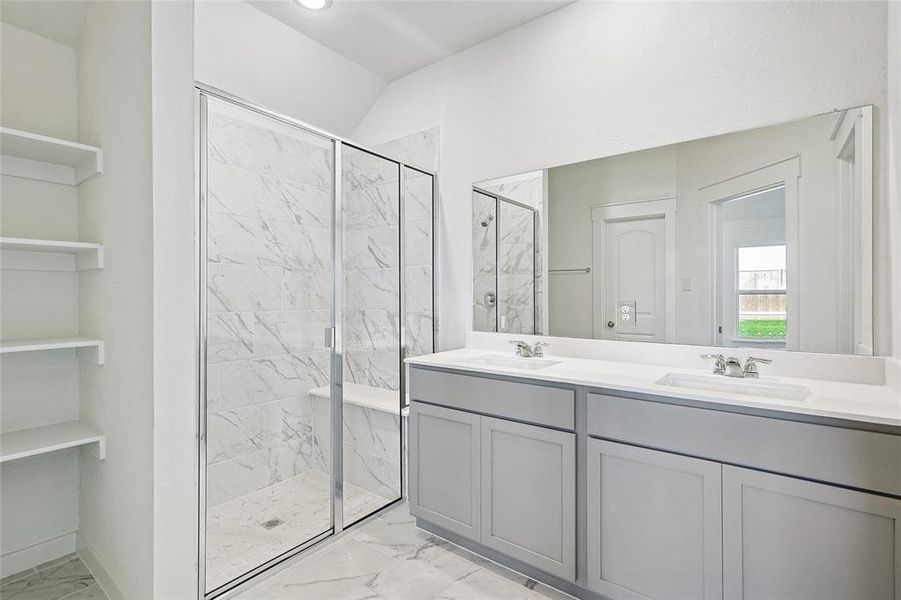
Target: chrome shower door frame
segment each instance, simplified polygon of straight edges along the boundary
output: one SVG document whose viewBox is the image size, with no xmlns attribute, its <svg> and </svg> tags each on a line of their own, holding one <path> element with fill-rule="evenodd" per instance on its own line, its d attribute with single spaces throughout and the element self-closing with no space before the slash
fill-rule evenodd
<svg viewBox="0 0 901 600">
<path fill-rule="evenodd" d="M 249 585 L 254 578 L 302 554 L 316 544 L 340 534 L 348 526 L 344 523 L 343 414 L 344 317 L 343 302 L 344 279 L 343 248 L 343 177 L 342 160 L 345 147 L 363 151 L 395 164 L 398 168 L 399 292 L 399 378 L 398 403 L 401 487 L 397 499 L 357 521 L 363 521 L 403 500 L 405 461 L 403 453 L 404 426 L 402 414 L 405 404 L 406 307 L 404 230 L 405 170 L 408 168 L 432 177 L 432 348 L 436 350 L 438 335 L 437 295 L 438 247 L 438 173 L 429 172 L 371 150 L 298 120 L 278 113 L 198 81 L 195 85 L 195 186 L 198 199 L 195 228 L 196 242 L 195 259 L 198 266 L 196 279 L 197 343 L 198 411 L 197 415 L 198 521 L 198 598 L 209 599 L 232 593 Z M 207 136 L 208 98 L 213 98 L 253 112 L 330 141 L 333 149 L 333 197 L 331 221 L 332 233 L 330 264 L 332 275 L 330 326 L 324 333 L 331 341 L 330 377 L 331 469 L 330 501 L 331 528 L 211 591 L 206 592 L 207 434 L 206 422 L 207 410 L 206 369 L 207 355 L 207 227 L 208 223 Z"/>
</svg>

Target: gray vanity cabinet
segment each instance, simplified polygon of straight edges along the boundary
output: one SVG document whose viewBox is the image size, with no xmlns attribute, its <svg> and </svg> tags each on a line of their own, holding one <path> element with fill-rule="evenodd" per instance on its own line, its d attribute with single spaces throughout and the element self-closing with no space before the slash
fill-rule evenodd
<svg viewBox="0 0 901 600">
<path fill-rule="evenodd" d="M 410 406 L 409 427 L 409 468 L 410 478 L 409 497 L 411 514 L 426 519 L 449 531 L 479 542 L 481 531 L 480 493 L 480 472 L 481 450 L 480 415 L 414 402 Z"/>
<path fill-rule="evenodd" d="M 409 428 L 409 492 L 411 513 L 423 521 L 570 583 L 576 581 L 576 435 L 574 431 L 574 390 L 415 368 L 411 370 L 411 398 Z"/>
<path fill-rule="evenodd" d="M 731 599 L 807 598 L 843 600 L 855 598 L 901 600 L 901 500 L 735 467 L 723 466 L 724 555 L 723 560 L 725 596 Z"/>
<path fill-rule="evenodd" d="M 481 427 L 482 443 L 481 479 L 482 517 L 482 544 L 549 573 L 570 581 L 575 580 L 575 434 L 489 417 L 483 417 Z"/>
<path fill-rule="evenodd" d="M 595 439 L 589 439 L 587 460 L 588 550 L 587 582 L 590 589 L 608 597 L 619 599 L 676 598 L 712 599 L 723 597 L 722 576 L 721 464 L 714 462 Z"/>
</svg>

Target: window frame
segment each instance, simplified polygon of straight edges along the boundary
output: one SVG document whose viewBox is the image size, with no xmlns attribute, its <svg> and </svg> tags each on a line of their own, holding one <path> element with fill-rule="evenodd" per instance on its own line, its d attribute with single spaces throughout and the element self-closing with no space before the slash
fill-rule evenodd
<svg viewBox="0 0 901 600">
<path fill-rule="evenodd" d="M 734 342 L 751 343 L 763 345 L 777 345 L 784 346 L 788 338 L 788 317 L 789 313 L 786 300 L 786 335 L 779 337 L 749 337 L 740 335 L 741 315 L 741 297 L 750 295 L 759 296 L 763 295 L 774 296 L 778 295 L 787 296 L 787 274 L 785 278 L 785 287 L 778 289 L 744 289 L 740 287 L 740 279 L 741 275 L 739 259 L 740 250 L 745 248 L 778 247 L 784 248 L 786 253 L 786 275 L 788 270 L 787 259 L 788 244 L 784 243 L 768 243 L 735 245 L 733 254 L 734 260 L 733 303 L 733 325 L 732 338 Z"/>
</svg>

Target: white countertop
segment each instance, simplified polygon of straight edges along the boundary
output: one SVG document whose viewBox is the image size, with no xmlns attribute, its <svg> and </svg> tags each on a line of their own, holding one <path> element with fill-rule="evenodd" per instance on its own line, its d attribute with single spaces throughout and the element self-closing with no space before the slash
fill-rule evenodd
<svg viewBox="0 0 901 600">
<path fill-rule="evenodd" d="M 807 386 L 812 394 L 806 401 L 786 401 L 754 396 L 697 390 L 656 384 L 659 379 L 668 373 L 711 374 L 709 370 L 686 369 L 650 364 L 548 355 L 544 357 L 560 363 L 536 370 L 495 366 L 471 362 L 474 358 L 488 356 L 513 357 L 511 352 L 506 353 L 474 348 L 466 348 L 406 359 L 408 364 L 584 386 L 667 397 L 698 402 L 795 414 L 834 418 L 901 428 L 901 398 L 890 386 L 785 377 L 767 377 L 764 364 L 760 366 L 761 373 L 760 380 Z"/>
</svg>

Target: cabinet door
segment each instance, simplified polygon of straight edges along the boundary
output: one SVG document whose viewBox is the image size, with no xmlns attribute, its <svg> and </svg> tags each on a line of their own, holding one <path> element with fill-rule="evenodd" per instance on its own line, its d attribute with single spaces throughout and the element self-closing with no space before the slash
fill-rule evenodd
<svg viewBox="0 0 901 600">
<path fill-rule="evenodd" d="M 719 463 L 589 438 L 587 463 L 588 525 L 588 585 L 592 590 L 616 599 L 677 598 L 707 599 L 722 598 L 721 493 L 721 467 Z"/>
<path fill-rule="evenodd" d="M 479 493 L 480 477 L 480 416 L 469 413 L 415 402 L 410 406 L 409 429 L 409 490 L 410 512 L 452 532 L 477 541 L 480 534 L 480 498 Z"/>
<path fill-rule="evenodd" d="M 724 587 L 727 598 L 750 599 L 815 598 L 819 600 L 859 598 L 887 600 L 901 598 L 901 500 L 878 496 L 756 471 L 726 466 L 723 473 L 724 543 Z"/>
<path fill-rule="evenodd" d="M 570 581 L 575 580 L 575 434 L 487 417 L 482 417 L 482 544 L 544 571 Z"/>
</svg>

